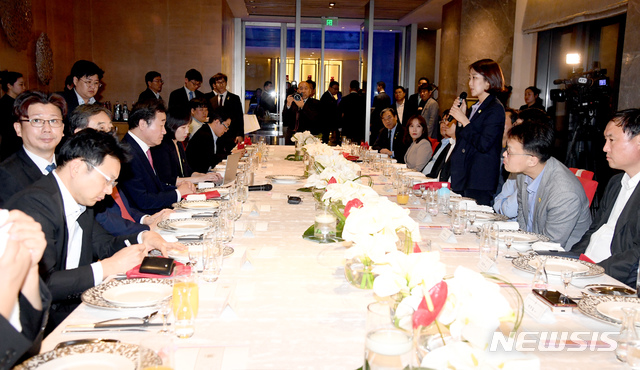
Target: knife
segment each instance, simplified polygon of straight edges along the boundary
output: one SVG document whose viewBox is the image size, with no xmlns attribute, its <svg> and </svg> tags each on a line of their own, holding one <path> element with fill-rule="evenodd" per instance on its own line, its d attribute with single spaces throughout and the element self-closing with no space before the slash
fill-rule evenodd
<svg viewBox="0 0 640 370">
<path fill-rule="evenodd" d="M 160 323 L 149 323 L 145 324 L 137 323 L 93 323 L 89 324 L 81 324 L 67 325 L 65 329 L 105 329 L 116 328 L 114 329 L 123 328 L 135 328 L 156 327 L 160 327 L 164 324 Z"/>
<path fill-rule="evenodd" d="M 148 332 L 148 330 L 140 327 L 134 328 L 101 328 L 97 329 L 91 328 L 71 328 L 67 327 L 61 332 L 62 334 L 69 333 L 73 333 L 82 332 L 86 333 L 91 332 Z"/>
</svg>

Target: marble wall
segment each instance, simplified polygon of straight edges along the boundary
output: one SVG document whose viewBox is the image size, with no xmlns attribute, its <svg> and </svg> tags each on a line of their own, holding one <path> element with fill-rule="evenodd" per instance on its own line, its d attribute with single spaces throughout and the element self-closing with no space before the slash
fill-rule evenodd
<svg viewBox="0 0 640 370">
<path fill-rule="evenodd" d="M 623 51 L 619 93 L 618 110 L 633 108 L 640 108 L 640 99 L 638 99 L 640 88 L 640 38 L 636 37 L 640 32 L 640 0 L 629 0 L 627 11 L 625 37 Z"/>
<path fill-rule="evenodd" d="M 479 59 L 489 58 L 495 60 L 502 68 L 506 84 L 510 84 L 512 67 L 514 27 L 516 0 L 454 0 L 443 7 L 442 44 L 440 71 L 440 99 L 441 111 L 449 107 L 453 99 L 463 91 L 468 91 L 468 66 Z"/>
</svg>

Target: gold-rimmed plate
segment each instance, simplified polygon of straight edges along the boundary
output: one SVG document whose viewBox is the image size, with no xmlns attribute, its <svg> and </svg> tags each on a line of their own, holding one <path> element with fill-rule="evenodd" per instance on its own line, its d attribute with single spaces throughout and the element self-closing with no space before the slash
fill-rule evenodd
<svg viewBox="0 0 640 370">
<path fill-rule="evenodd" d="M 147 301 L 143 301 L 137 305 L 129 299 L 126 305 L 119 305 L 118 302 L 105 299 L 104 293 L 114 288 L 130 285 L 137 286 L 129 289 L 135 290 L 142 286 L 148 286 L 151 284 L 162 285 L 157 290 L 161 292 L 163 290 L 170 291 L 165 288 L 172 289 L 172 283 L 170 279 L 163 279 L 142 278 L 138 279 L 112 280 L 89 289 L 82 293 L 81 300 L 88 305 L 97 308 L 115 310 L 138 308 L 148 308 L 160 302 L 150 303 Z"/>
<path fill-rule="evenodd" d="M 181 219 L 170 219 L 161 221 L 158 223 L 158 227 L 166 231 L 185 232 L 203 232 L 213 227 L 213 223 L 209 219 L 195 218 L 185 218 Z"/>
</svg>

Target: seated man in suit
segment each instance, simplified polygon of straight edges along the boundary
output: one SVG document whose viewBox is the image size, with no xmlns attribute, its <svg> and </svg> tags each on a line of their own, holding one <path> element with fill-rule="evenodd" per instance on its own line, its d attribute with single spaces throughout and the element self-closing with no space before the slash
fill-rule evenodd
<svg viewBox="0 0 640 370">
<path fill-rule="evenodd" d="M 162 100 L 162 97 L 160 95 L 164 83 L 162 77 L 160 73 L 155 71 L 151 71 L 146 73 L 145 78 L 145 82 L 148 88 L 139 94 L 138 102 L 139 102 L 151 99 L 155 99 Z"/>
<path fill-rule="evenodd" d="M 227 83 L 228 79 L 226 75 L 222 73 L 216 73 L 209 81 L 211 87 L 216 96 L 210 96 L 209 102 L 213 110 L 230 119 L 229 133 L 225 140 L 231 140 L 236 144 L 244 141 L 244 114 L 240 98 L 238 95 L 232 93 L 227 90 Z"/>
<path fill-rule="evenodd" d="M 0 283 L 0 335 L 2 339 L 0 343 L 0 368 L 9 368 L 30 357 L 38 354 L 43 336 L 43 327 L 47 324 L 49 307 L 51 303 L 51 294 L 39 277 L 38 265 L 47 244 L 40 225 L 29 216 L 18 210 L 8 211 L 0 210 Z"/>
<path fill-rule="evenodd" d="M 169 110 L 178 109 L 180 106 L 184 108 L 188 106 L 188 102 L 194 98 L 204 98 L 204 94 L 198 90 L 202 84 L 203 78 L 201 73 L 195 69 L 191 69 L 186 72 L 184 86 L 171 92 L 169 99 Z"/>
<path fill-rule="evenodd" d="M 397 159 L 398 163 L 404 163 L 404 156 L 409 145 L 403 141 L 404 135 L 404 127 L 398 124 L 396 112 L 393 108 L 385 108 L 380 115 L 383 125 L 385 126 L 380 132 L 377 139 L 372 148 L 383 154 L 388 154 L 390 158 L 394 158 Z"/>
<path fill-rule="evenodd" d="M 503 155 L 505 170 L 517 174 L 518 221 L 520 229 L 548 236 L 552 242 L 559 243 L 567 252 L 582 237 L 591 222 L 588 200 L 581 184 L 575 175 L 560 162 L 551 156 L 554 140 L 554 133 L 551 127 L 533 122 L 524 122 L 520 125 L 515 126 L 509 131 L 506 150 Z"/>
<path fill-rule="evenodd" d="M 210 123 L 203 126 L 198 130 L 190 141 L 187 147 L 186 154 L 187 161 L 192 170 L 201 173 L 206 173 L 227 157 L 231 153 L 235 153 L 239 151 L 243 151 L 246 149 L 239 149 L 229 140 L 224 140 L 224 136 L 228 135 L 230 119 L 226 119 L 216 113 L 210 114 Z"/>
<path fill-rule="evenodd" d="M 154 169 L 150 148 L 161 144 L 165 132 L 166 113 L 164 105 L 160 100 L 148 100 L 134 105 L 129 121 L 129 130 L 122 140 L 130 145 L 133 160 L 123 165 L 121 180 L 121 189 L 135 208 L 148 214 L 153 214 L 165 208 L 169 208 L 173 203 L 181 200 L 182 196 L 195 192 L 195 186 L 189 182 L 182 182 L 178 187 L 161 182 Z"/>
<path fill-rule="evenodd" d="M 156 230 L 158 222 L 166 218 L 172 211 L 167 209 L 160 211 L 153 215 L 148 215 L 130 206 L 129 202 L 125 194 L 114 185 L 111 195 L 105 196 L 105 199 L 97 203 L 94 208 L 95 210 L 96 219 L 104 229 L 114 236 L 126 235 L 140 232 L 146 230 Z M 98 104 L 85 104 L 75 109 L 69 117 L 69 128 L 73 135 L 86 128 L 91 128 L 95 130 L 110 133 L 114 133 L 114 128 L 111 119 L 111 111 Z"/>
<path fill-rule="evenodd" d="M 128 159 L 126 150 L 113 135 L 86 128 L 72 137 L 64 144 L 59 155 L 57 169 L 14 196 L 7 204 L 7 208 L 21 210 L 41 224 L 48 244 L 39 265 L 39 273 L 51 292 L 53 299 L 47 331 L 51 332 L 80 302 L 80 296 L 82 292 L 101 283 L 108 276 L 125 272 L 139 264 L 148 251 L 159 248 L 166 256 L 167 243 L 157 233 L 148 231 L 137 234 L 115 237 L 106 232 L 95 220 L 92 206 L 110 193 L 119 175 L 121 163 Z M 126 247 L 125 240 L 135 245 Z"/>
<path fill-rule="evenodd" d="M 80 105 L 87 104 L 92 104 L 96 103 L 95 95 L 97 94 L 102 85 L 100 82 L 105 72 L 94 63 L 86 60 L 79 60 L 73 64 L 70 75 L 73 76 L 74 89 L 66 91 L 62 93 L 67 105 L 67 113 L 71 113 L 74 109 Z"/>
<path fill-rule="evenodd" d="M 14 114 L 16 121 L 13 125 L 18 136 L 23 139 L 23 147 L 0 164 L 0 206 L 6 203 L 13 195 L 47 174 L 55 167 L 56 161 L 54 152 L 63 135 L 63 118 L 66 113 L 66 104 L 63 98 L 56 94 L 46 94 L 39 91 L 28 91 L 18 96 L 14 106 Z"/>
<path fill-rule="evenodd" d="M 285 142 L 290 144 L 292 136 L 298 132 L 310 131 L 311 134 L 316 135 L 320 134 L 322 130 L 321 113 L 320 101 L 312 97 L 312 92 L 315 87 L 312 87 L 308 81 L 304 81 L 299 83 L 297 93 L 287 96 L 285 107 L 283 111 L 283 125 L 288 128 L 285 138 Z"/>
<path fill-rule="evenodd" d="M 391 100 L 388 94 L 385 92 L 386 84 L 384 81 L 377 81 L 376 87 L 377 95 L 374 96 L 372 107 L 373 107 L 373 112 L 371 113 L 370 128 L 370 134 L 371 132 L 370 141 L 372 143 L 376 143 L 379 134 L 384 127 L 384 125 L 380 118 L 381 116 L 382 110 L 389 107 L 391 103 Z"/>
<path fill-rule="evenodd" d="M 640 218 L 637 213 L 640 206 L 640 190 L 637 185 L 640 180 L 640 109 L 630 109 L 616 113 L 614 117 L 607 125 L 604 132 L 605 140 L 604 152 L 611 168 L 625 171 L 611 178 L 600 201 L 600 207 L 591 225 L 580 241 L 574 245 L 572 252 L 583 253 L 592 260 L 605 268 L 605 272 L 614 278 L 630 286 L 635 286 L 640 255 Z"/>
<path fill-rule="evenodd" d="M 431 160 L 422 172 L 428 177 L 438 179 L 439 181 L 450 182 L 450 170 L 451 162 L 450 157 L 454 147 L 456 138 L 455 134 L 456 130 L 457 122 L 452 116 L 450 122 L 449 120 L 448 110 L 444 111 L 443 118 L 440 122 L 440 133 L 443 137 L 443 140 L 439 143 Z"/>
</svg>

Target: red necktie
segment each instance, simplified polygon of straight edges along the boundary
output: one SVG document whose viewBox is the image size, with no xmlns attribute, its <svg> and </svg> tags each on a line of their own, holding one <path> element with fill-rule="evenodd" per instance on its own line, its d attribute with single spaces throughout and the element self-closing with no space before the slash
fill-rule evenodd
<svg viewBox="0 0 640 370">
<path fill-rule="evenodd" d="M 153 161 L 150 150 L 149 148 L 146 153 L 148 159 L 151 166 L 155 173 L 154 164 L 153 166 Z"/>
<path fill-rule="evenodd" d="M 119 193 L 118 189 L 114 186 L 112 190 L 112 194 L 111 194 L 114 200 L 120 209 L 122 218 L 130 221 L 135 222 L 135 221 L 126 208 L 123 202 Z"/>
</svg>

